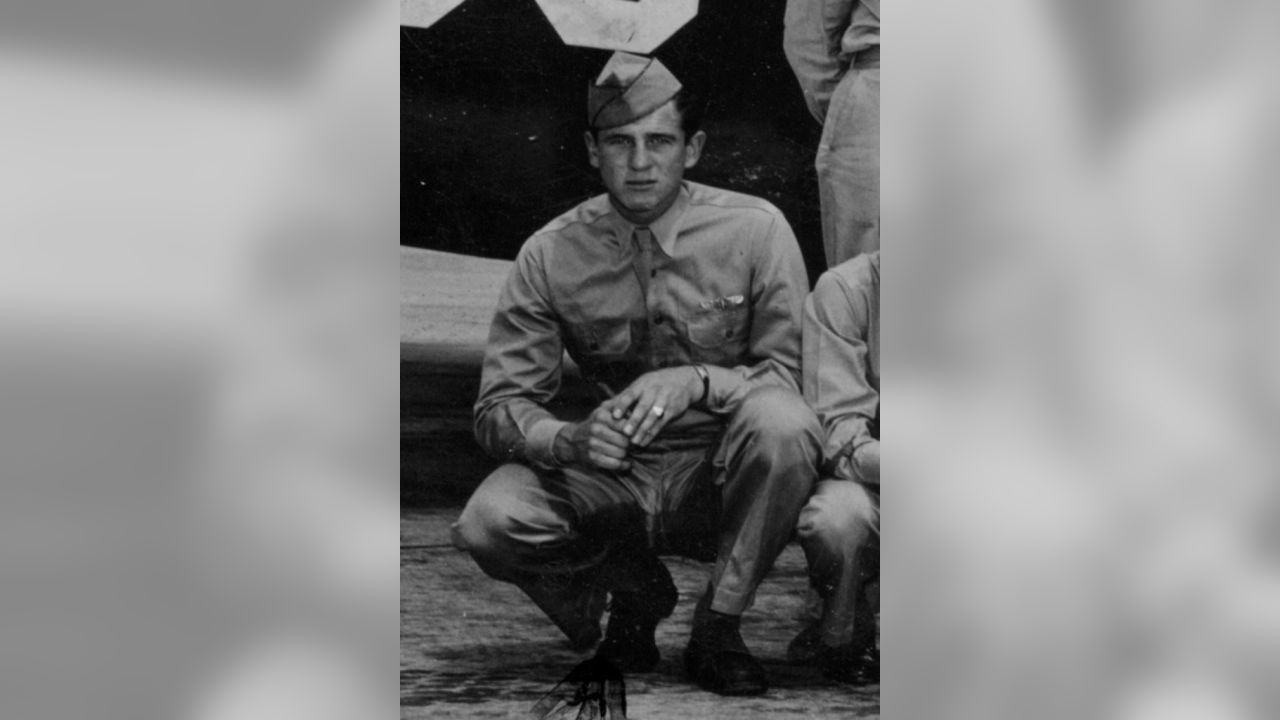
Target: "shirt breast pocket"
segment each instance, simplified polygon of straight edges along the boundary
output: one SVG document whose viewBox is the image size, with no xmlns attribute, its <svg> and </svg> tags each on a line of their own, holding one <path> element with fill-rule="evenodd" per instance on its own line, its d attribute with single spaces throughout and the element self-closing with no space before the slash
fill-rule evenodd
<svg viewBox="0 0 1280 720">
<path fill-rule="evenodd" d="M 744 307 L 713 309 L 701 312 L 689 318 L 687 322 L 687 332 L 694 353 L 699 360 L 720 364 L 734 364 L 745 355 L 749 333 L 749 311 Z"/>
</svg>

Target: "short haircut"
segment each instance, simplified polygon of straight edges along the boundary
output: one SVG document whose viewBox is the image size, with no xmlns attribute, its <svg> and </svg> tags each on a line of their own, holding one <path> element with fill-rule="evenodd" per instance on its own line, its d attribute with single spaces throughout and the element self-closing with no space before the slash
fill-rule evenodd
<svg viewBox="0 0 1280 720">
<path fill-rule="evenodd" d="M 684 132 L 687 141 L 700 130 L 706 108 L 706 102 L 701 95 L 685 86 L 678 92 L 674 98 L 676 109 L 680 113 L 681 127 Z"/>
</svg>

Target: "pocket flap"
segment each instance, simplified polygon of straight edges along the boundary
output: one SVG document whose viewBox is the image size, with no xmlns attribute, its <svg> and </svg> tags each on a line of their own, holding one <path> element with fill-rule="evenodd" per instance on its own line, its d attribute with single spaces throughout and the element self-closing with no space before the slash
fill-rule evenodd
<svg viewBox="0 0 1280 720">
<path fill-rule="evenodd" d="M 688 320 L 688 334 L 691 342 L 698 347 L 707 348 L 715 348 L 731 343 L 736 343 L 745 340 L 748 314 L 746 308 L 735 307 L 731 308 L 711 310 L 694 316 Z"/>
</svg>

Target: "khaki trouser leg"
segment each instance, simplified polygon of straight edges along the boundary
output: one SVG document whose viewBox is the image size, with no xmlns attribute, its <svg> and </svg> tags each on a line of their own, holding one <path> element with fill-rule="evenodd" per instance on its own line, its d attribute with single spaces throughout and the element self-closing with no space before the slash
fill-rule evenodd
<svg viewBox="0 0 1280 720">
<path fill-rule="evenodd" d="M 812 411 L 797 393 L 768 387 L 752 392 L 729 420 L 722 443 L 724 465 L 721 477 L 721 511 L 716 562 L 710 580 L 711 610 L 731 615 L 740 615 L 753 603 L 755 591 L 791 538 L 801 509 L 812 491 L 816 478 L 822 432 Z"/>
<path fill-rule="evenodd" d="M 871 252 L 880 248 L 880 124 L 880 69 L 849 69 L 837 86 L 832 96 L 815 162 L 818 178 L 824 243 L 829 268 L 859 254 Z"/>
<path fill-rule="evenodd" d="M 453 528 L 453 545 L 469 552 L 483 571 L 494 578 L 516 584 L 546 613 L 576 646 L 588 646 L 598 638 L 606 587 L 599 581 L 603 563 L 617 544 L 630 542 L 644 548 L 644 515 L 633 495 L 617 482 L 606 478 L 568 476 L 560 471 L 539 474 L 524 466 L 511 464 L 499 467 L 476 489 Z"/>
<path fill-rule="evenodd" d="M 834 647 L 874 637 L 874 623 L 863 593 L 865 551 L 876 549 L 879 530 L 878 503 L 866 486 L 854 482 L 838 480 L 825 480 L 818 483 L 816 490 L 801 512 L 797 532 L 808 561 L 812 585 L 824 600 L 821 623 L 823 644 Z"/>
</svg>

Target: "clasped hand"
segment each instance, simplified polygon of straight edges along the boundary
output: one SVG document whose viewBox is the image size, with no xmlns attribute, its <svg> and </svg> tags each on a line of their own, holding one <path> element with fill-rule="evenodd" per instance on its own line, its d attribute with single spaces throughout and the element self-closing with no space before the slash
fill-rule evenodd
<svg viewBox="0 0 1280 720">
<path fill-rule="evenodd" d="M 556 440 L 566 442 L 573 462 L 610 470 L 629 470 L 628 451 L 632 445 L 646 447 L 671 420 L 683 414 L 691 404 L 702 399 L 702 382 L 692 367 L 684 366 L 653 371 L 641 376 L 620 393 L 604 402 L 584 421 L 569 426 Z"/>
</svg>

